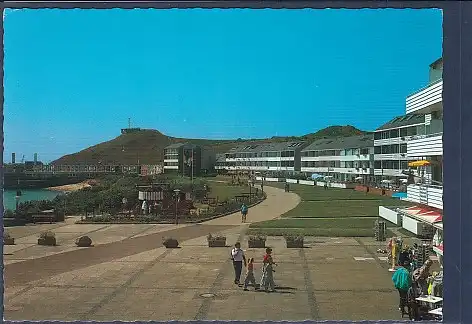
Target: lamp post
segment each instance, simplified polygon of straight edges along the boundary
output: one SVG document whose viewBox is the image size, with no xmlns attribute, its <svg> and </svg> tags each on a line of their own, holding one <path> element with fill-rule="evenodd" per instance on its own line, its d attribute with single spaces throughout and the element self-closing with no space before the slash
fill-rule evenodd
<svg viewBox="0 0 472 324">
<path fill-rule="evenodd" d="M 249 193 L 249 203 L 251 203 L 252 195 L 252 182 L 250 178 L 248 179 Z"/>
<path fill-rule="evenodd" d="M 127 202 L 127 198 L 123 197 L 122 201 L 123 207 L 123 213 L 126 209 L 126 205 L 128 201 Z"/>
<path fill-rule="evenodd" d="M 175 224 L 178 225 L 178 203 L 180 190 L 178 189 L 174 189 L 175 203 Z"/>
<path fill-rule="evenodd" d="M 19 189 L 16 193 L 15 199 L 16 203 L 16 217 L 18 217 L 18 213 L 19 203 L 22 194 L 20 190 Z"/>
</svg>

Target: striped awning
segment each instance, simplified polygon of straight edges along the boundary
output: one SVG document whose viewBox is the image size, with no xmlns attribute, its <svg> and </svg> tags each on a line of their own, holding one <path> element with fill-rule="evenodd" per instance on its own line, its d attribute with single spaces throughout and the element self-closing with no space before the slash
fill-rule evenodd
<svg viewBox="0 0 472 324">
<path fill-rule="evenodd" d="M 420 167 L 427 166 L 431 165 L 431 162 L 426 160 L 420 160 L 416 161 L 413 161 L 408 163 L 408 166 L 411 167 Z"/>
<path fill-rule="evenodd" d="M 439 211 L 432 209 L 424 207 L 416 206 L 404 208 L 399 208 L 397 211 L 406 216 L 414 218 L 422 222 L 432 225 L 437 228 L 442 230 L 443 224 L 442 225 L 443 215 Z"/>
</svg>

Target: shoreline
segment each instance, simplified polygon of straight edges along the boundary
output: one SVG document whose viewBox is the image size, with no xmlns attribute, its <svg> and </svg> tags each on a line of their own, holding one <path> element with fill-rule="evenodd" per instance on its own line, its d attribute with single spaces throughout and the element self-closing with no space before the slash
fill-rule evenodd
<svg viewBox="0 0 472 324">
<path fill-rule="evenodd" d="M 77 191 L 83 189 L 92 187 L 89 182 L 89 180 L 81 182 L 80 183 L 72 184 L 44 188 L 51 191 L 69 193 L 67 192 L 72 192 Z"/>
</svg>

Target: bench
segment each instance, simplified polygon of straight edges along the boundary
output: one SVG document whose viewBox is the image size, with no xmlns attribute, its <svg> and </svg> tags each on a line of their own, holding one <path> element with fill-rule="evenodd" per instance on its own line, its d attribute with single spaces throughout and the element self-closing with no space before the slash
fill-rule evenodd
<svg viewBox="0 0 472 324">
<path fill-rule="evenodd" d="M 33 223 L 44 222 L 49 222 L 51 225 L 54 221 L 55 223 L 55 215 L 32 215 Z"/>
</svg>

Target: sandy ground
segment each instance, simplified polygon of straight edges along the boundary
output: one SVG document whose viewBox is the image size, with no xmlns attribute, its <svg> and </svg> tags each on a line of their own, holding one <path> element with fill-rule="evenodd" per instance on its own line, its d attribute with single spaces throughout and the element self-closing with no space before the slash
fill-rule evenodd
<svg viewBox="0 0 472 324">
<path fill-rule="evenodd" d="M 53 191 L 70 192 L 77 191 L 82 189 L 91 187 L 90 182 L 92 180 L 87 180 L 79 183 L 66 185 L 52 187 L 46 188 L 49 190 Z"/>
</svg>

